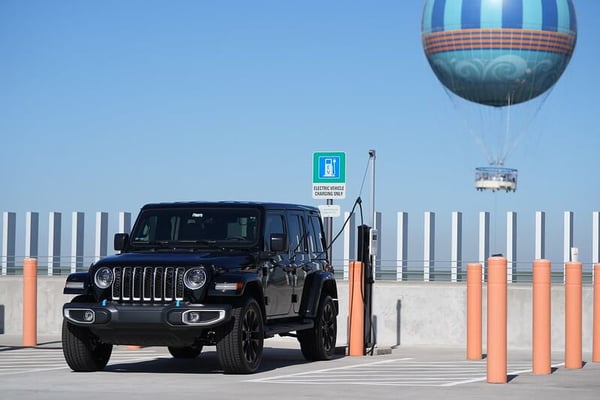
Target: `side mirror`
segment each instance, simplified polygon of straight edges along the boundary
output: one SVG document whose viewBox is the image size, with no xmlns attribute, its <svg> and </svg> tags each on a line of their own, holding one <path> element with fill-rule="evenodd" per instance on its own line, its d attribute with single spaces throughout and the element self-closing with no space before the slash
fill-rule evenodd
<svg viewBox="0 0 600 400">
<path fill-rule="evenodd" d="M 270 248 L 271 252 L 281 252 L 286 251 L 288 250 L 287 235 L 283 233 L 273 233 L 270 237 Z"/>
<path fill-rule="evenodd" d="M 129 234 L 125 233 L 116 233 L 114 237 L 114 250 L 119 251 L 120 251 L 124 250 L 127 246 L 129 242 Z"/>
</svg>

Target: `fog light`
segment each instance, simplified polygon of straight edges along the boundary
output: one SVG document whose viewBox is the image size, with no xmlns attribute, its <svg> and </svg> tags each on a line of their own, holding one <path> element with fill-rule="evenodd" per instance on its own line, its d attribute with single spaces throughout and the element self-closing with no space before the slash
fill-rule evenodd
<svg viewBox="0 0 600 400">
<path fill-rule="evenodd" d="M 84 314 L 84 321 L 89 322 L 93 322 L 95 318 L 94 312 L 90 310 L 86 310 Z"/>
<path fill-rule="evenodd" d="M 190 323 L 198 323 L 200 320 L 200 314 L 199 312 L 191 311 L 189 312 L 184 314 L 185 321 L 183 322 Z"/>
<path fill-rule="evenodd" d="M 77 308 L 66 308 L 62 311 L 65 318 L 76 323 L 81 323 L 92 324 L 96 322 L 96 315 L 95 311 L 91 309 Z"/>
</svg>

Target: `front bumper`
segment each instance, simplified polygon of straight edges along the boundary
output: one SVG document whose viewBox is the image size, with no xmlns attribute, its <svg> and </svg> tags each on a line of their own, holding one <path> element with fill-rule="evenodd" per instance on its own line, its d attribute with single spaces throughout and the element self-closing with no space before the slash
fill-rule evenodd
<svg viewBox="0 0 600 400">
<path fill-rule="evenodd" d="M 158 344 L 162 343 L 161 337 L 179 338 L 199 336 L 201 332 L 209 330 L 226 322 L 231 318 L 231 306 L 224 304 L 211 305 L 183 303 L 163 304 L 158 305 L 150 304 L 124 304 L 108 302 L 104 303 L 68 303 L 63 306 L 63 315 L 66 321 L 77 326 L 87 327 L 101 339 L 117 344 L 130 341 L 131 335 L 143 342 L 145 337 Z M 173 340 L 165 340 L 169 343 Z"/>
</svg>

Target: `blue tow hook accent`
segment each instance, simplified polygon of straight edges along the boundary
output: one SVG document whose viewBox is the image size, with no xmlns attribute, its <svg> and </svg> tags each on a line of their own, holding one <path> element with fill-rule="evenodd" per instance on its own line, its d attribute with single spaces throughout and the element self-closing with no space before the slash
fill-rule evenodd
<svg viewBox="0 0 600 400">
<path fill-rule="evenodd" d="M 177 300 L 176 303 L 176 307 L 180 307 L 180 300 Z"/>
<path fill-rule="evenodd" d="M 105 307 L 106 307 L 107 303 L 107 301 L 105 298 L 102 302 L 102 306 Z"/>
</svg>

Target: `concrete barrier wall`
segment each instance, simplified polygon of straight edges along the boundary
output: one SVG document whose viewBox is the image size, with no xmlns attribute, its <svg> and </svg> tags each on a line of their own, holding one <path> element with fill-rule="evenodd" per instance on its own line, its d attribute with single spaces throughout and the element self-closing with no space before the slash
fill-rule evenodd
<svg viewBox="0 0 600 400">
<path fill-rule="evenodd" d="M 376 323 L 376 342 L 382 346 L 415 345 L 466 346 L 466 284 L 444 283 L 421 283 L 377 282 L 374 287 L 373 312 Z M 522 284 L 508 284 L 508 305 L 507 340 L 509 349 L 530 349 L 532 344 L 532 285 Z M 564 285 L 552 285 L 552 295 L 551 334 L 553 351 L 564 351 L 565 313 Z M 583 287 L 582 300 L 582 339 L 584 352 L 591 352 L 592 346 L 593 316 L 593 287 L 587 284 Z M 483 343 L 485 352 L 487 332 L 487 317 L 486 286 L 483 285 Z"/>
<path fill-rule="evenodd" d="M 377 346 L 384 347 L 411 345 L 466 346 L 466 283 L 438 283 L 377 281 L 373 288 L 373 302 L 374 330 Z M 508 349 L 531 349 L 532 324 L 531 284 L 508 284 Z M 62 320 L 62 305 L 73 297 L 62 294 L 65 277 L 38 277 L 38 307 L 37 328 L 39 336 L 60 335 Z M 0 342 L 3 335 L 21 335 L 23 315 L 22 286 L 23 276 L 2 276 L 0 280 Z M 564 285 L 553 285 L 552 290 L 552 351 L 564 351 Z M 587 284 L 583 289 L 583 352 L 592 352 L 593 287 Z M 340 314 L 338 326 L 338 344 L 347 344 L 348 294 L 348 281 L 338 281 Z M 486 289 L 484 284 L 483 291 L 483 342 L 485 353 L 486 335 Z"/>
</svg>

